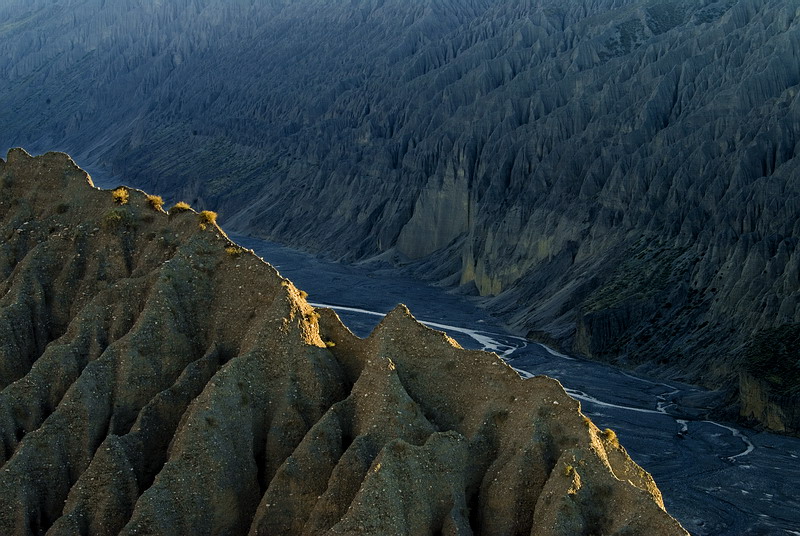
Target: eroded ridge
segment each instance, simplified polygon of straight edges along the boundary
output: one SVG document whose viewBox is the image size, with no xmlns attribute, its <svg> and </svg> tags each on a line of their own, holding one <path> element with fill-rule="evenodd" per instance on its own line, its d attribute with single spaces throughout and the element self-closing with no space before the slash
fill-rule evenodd
<svg viewBox="0 0 800 536">
<path fill-rule="evenodd" d="M 611 433 L 598 430 L 556 381 L 542 376 L 525 381 L 493 354 L 464 350 L 445 335 L 420 325 L 403 305 L 390 312 L 366 340 L 354 336 L 330 309 L 314 310 L 301 292 L 255 255 L 233 244 L 215 224 L 213 216 L 180 206 L 164 213 L 157 198 L 133 189 L 101 190 L 65 154 L 51 153 L 34 158 L 17 148 L 0 165 L 0 274 L 0 533 L 65 535 L 148 534 L 686 534 L 666 512 L 653 479 L 630 459 Z"/>
</svg>

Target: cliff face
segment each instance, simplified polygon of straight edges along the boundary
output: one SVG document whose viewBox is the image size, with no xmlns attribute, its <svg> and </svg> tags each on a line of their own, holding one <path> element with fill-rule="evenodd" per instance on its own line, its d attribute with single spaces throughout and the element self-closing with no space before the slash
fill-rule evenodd
<svg viewBox="0 0 800 536">
<path fill-rule="evenodd" d="M 331 310 L 314 310 L 295 287 L 261 259 L 231 243 L 209 215 L 175 208 L 164 214 L 155 198 L 133 189 L 99 190 L 65 154 L 51 153 L 35 158 L 15 149 L 0 164 L 0 275 L 0 524 L 2 534 L 469 534 L 686 533 L 663 509 L 660 493 L 649 475 L 632 462 L 611 431 L 598 431 L 556 381 L 542 376 L 524 381 L 494 354 L 463 350 L 451 339 L 416 322 L 407 309 L 398 305 L 365 340 L 352 335 Z"/>
<path fill-rule="evenodd" d="M 665 374 L 718 387 L 756 385 L 738 380 L 747 341 L 800 320 L 798 139 L 800 133 L 798 7 L 778 0 L 612 0 L 491 2 L 479 0 L 364 1 L 347 4 L 311 0 L 234 5 L 220 0 L 174 0 L 142 7 L 131 1 L 83 0 L 65 8 L 45 1 L 7 2 L 1 9 L 0 80 L 0 146 L 66 147 L 83 161 L 125 175 L 131 182 L 220 210 L 233 228 L 350 260 L 387 252 L 413 264 L 419 276 L 475 287 L 491 308 L 523 332 L 541 333 L 575 352 L 628 365 L 644 364 Z M 774 368 L 752 377 L 769 392 Z"/>
</svg>

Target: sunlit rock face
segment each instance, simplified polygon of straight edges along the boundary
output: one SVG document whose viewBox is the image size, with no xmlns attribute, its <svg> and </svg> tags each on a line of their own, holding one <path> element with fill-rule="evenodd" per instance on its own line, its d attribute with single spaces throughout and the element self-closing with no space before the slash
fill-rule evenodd
<svg viewBox="0 0 800 536">
<path fill-rule="evenodd" d="M 728 390 L 732 403 L 766 397 L 768 405 L 745 402 L 741 412 L 777 428 L 797 431 L 798 379 L 786 380 L 768 361 L 746 362 L 744 349 L 751 339 L 800 323 L 799 184 L 798 177 L 800 25 L 796 3 L 777 0 L 574 1 L 394 0 L 348 3 L 307 0 L 246 3 L 176 0 L 141 5 L 133 0 L 72 2 L 68 8 L 51 2 L 11 0 L 0 6 L 0 69 L 0 147 L 66 148 L 81 162 L 125 176 L 130 182 L 220 211 L 232 228 L 350 260 L 385 253 L 414 263 L 418 275 L 474 289 L 514 327 L 578 353 L 627 365 L 644 365 L 663 374 Z"/>
<path fill-rule="evenodd" d="M 35 157 L 14 149 L 0 166 L 0 327 L 0 533 L 20 535 L 307 534 L 637 534 L 687 534 L 664 510 L 661 495 L 649 474 L 632 461 L 610 430 L 599 431 L 555 380 L 544 377 L 523 380 L 495 354 L 464 350 L 442 333 L 420 325 L 403 305 L 389 313 L 366 340 L 354 336 L 331 310 L 314 310 L 299 291 L 259 257 L 234 245 L 206 214 L 174 208 L 165 214 L 155 198 L 135 189 L 101 190 L 62 152 Z"/>
</svg>

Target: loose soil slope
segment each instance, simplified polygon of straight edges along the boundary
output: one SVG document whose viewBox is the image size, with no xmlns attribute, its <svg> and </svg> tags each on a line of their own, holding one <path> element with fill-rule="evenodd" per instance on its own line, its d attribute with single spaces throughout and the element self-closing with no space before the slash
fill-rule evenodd
<svg viewBox="0 0 800 536">
<path fill-rule="evenodd" d="M 36 158 L 14 149 L 0 165 L 0 274 L 0 534 L 128 534 L 686 534 L 663 509 L 661 497 L 650 475 L 632 462 L 611 431 L 598 431 L 556 381 L 542 376 L 525 381 L 493 354 L 464 350 L 443 334 L 418 324 L 403 305 L 390 312 L 367 339 L 356 338 L 331 310 L 316 310 L 307 304 L 302 293 L 259 258 L 231 243 L 211 219 L 191 210 L 162 211 L 154 199 L 137 190 L 102 191 L 63 153 L 49 153 Z"/>
</svg>

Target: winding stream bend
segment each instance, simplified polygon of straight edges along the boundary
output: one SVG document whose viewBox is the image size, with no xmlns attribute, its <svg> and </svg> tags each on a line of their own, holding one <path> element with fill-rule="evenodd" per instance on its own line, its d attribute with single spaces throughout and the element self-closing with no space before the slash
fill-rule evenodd
<svg viewBox="0 0 800 536">
<path fill-rule="evenodd" d="M 398 303 L 406 303 L 417 319 L 432 328 L 444 331 L 466 348 L 494 351 L 525 377 L 542 374 L 557 378 L 598 426 L 613 428 L 633 459 L 652 474 L 662 492 L 667 509 L 694 535 L 800 535 L 800 440 L 704 419 L 701 403 L 707 391 L 694 386 L 646 378 L 599 363 L 564 355 L 544 346 L 507 333 L 496 320 L 461 296 L 416 281 L 383 265 L 343 265 L 254 238 L 231 235 L 241 246 L 251 248 L 307 293 L 312 306 L 333 308 L 354 333 L 365 337 L 385 314 Z"/>
</svg>

